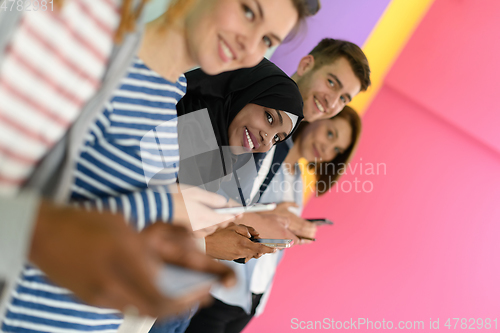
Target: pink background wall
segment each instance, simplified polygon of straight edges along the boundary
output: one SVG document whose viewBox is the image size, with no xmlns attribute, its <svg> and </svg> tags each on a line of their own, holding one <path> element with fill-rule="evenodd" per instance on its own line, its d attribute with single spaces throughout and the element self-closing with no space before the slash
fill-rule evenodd
<svg viewBox="0 0 500 333">
<path fill-rule="evenodd" d="M 316 244 L 289 249 L 278 271 L 271 298 L 263 315 L 252 322 L 245 332 L 293 332 L 291 320 L 313 321 L 328 318 L 343 321 L 363 317 L 372 321 L 391 320 L 396 326 L 399 321 L 424 321 L 425 331 L 429 330 L 429 319 L 440 319 L 440 329 L 447 329 L 444 325 L 447 318 L 500 318 L 500 133 L 500 114 L 495 92 L 500 72 L 499 57 L 500 3 L 496 0 L 465 0 L 437 0 L 413 36 L 386 79 L 385 84 L 364 117 L 364 131 L 361 145 L 353 166 L 357 166 L 356 173 L 344 176 L 341 182 L 352 183 L 356 180 L 373 182 L 371 193 L 335 192 L 310 201 L 303 215 L 310 217 L 326 216 L 336 222 L 334 227 L 321 227 Z M 388 172 L 377 175 L 366 175 L 366 163 L 385 163 Z"/>
</svg>

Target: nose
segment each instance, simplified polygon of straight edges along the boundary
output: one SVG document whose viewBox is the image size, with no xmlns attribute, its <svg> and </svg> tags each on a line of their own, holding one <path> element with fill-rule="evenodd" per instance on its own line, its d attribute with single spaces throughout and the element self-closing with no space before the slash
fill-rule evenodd
<svg viewBox="0 0 500 333">
<path fill-rule="evenodd" d="M 337 144 L 333 141 L 329 141 L 329 142 L 325 144 L 322 148 L 321 155 L 324 159 L 333 159 L 336 155 L 335 149 L 336 145 Z"/>
<path fill-rule="evenodd" d="M 341 95 L 340 92 L 335 91 L 326 96 L 326 102 L 329 115 L 330 113 L 333 117 L 334 114 L 338 113 L 340 105 L 340 99 Z"/>
<path fill-rule="evenodd" d="M 263 145 L 267 146 L 272 144 L 272 140 L 273 136 L 270 134 L 264 131 L 261 131 L 260 133 L 262 145 Z"/>
<path fill-rule="evenodd" d="M 237 37 L 238 44 L 240 47 L 240 49 L 245 56 L 245 57 L 249 62 L 257 64 L 263 57 L 266 51 L 263 47 L 262 38 L 262 33 L 256 29 L 247 31 L 246 33 L 240 33 Z M 252 59 L 257 59 L 256 61 Z"/>
</svg>

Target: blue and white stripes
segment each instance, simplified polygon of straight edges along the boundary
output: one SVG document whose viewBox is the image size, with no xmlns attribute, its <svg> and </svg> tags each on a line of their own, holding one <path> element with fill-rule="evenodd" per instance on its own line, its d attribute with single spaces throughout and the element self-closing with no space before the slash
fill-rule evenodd
<svg viewBox="0 0 500 333">
<path fill-rule="evenodd" d="M 74 172 L 75 180 L 72 189 L 72 200 L 80 205 L 122 213 L 135 229 L 140 230 L 152 222 L 170 220 L 172 212 L 172 200 L 164 187 L 176 181 L 179 162 L 179 148 L 177 134 L 177 117 L 176 104 L 186 92 L 186 79 L 182 75 L 175 84 L 166 80 L 145 66 L 141 59 L 136 59 L 110 101 L 91 127 Z M 122 315 L 115 310 L 98 308 L 82 304 L 67 290 L 56 286 L 49 282 L 42 272 L 27 265 L 14 292 L 1 327 L 1 332 L 27 332 L 31 333 L 46 332 L 86 332 L 107 333 L 116 332 L 122 321 Z"/>
<path fill-rule="evenodd" d="M 177 117 L 176 104 L 186 92 L 186 79 L 182 75 L 174 85 L 146 67 L 140 59 L 136 59 L 125 78 L 121 80 L 121 85 L 91 128 L 76 167 L 72 199 L 78 201 L 93 200 L 93 206 L 122 212 L 134 225 L 140 229 L 149 223 L 160 219 L 166 221 L 170 215 L 169 195 L 148 188 L 167 185 L 176 181 L 179 162 L 179 150 L 177 134 Z"/>
<path fill-rule="evenodd" d="M 57 287 L 50 283 L 41 271 L 28 265 L 23 273 L 13 294 L 13 299 L 7 308 L 7 312 L 2 324 L 2 332 L 25 332 L 29 333 L 48 332 L 116 332 L 122 321 L 122 315 L 115 310 L 98 308 L 85 305 L 77 301 L 68 290 Z"/>
</svg>

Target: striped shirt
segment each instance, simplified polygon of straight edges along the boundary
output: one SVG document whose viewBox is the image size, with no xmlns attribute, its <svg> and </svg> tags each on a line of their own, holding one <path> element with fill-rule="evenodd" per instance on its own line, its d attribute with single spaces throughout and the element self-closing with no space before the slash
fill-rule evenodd
<svg viewBox="0 0 500 333">
<path fill-rule="evenodd" d="M 119 23 L 119 0 L 66 0 L 62 12 L 52 8 L 48 2 L 46 10 L 28 11 L 23 17 L 18 28 L 6 48 L 0 70 L 0 195 L 15 195 L 40 160 L 64 134 L 77 117 L 82 107 L 95 93 L 99 88 L 113 44 L 114 31 Z"/>
<path fill-rule="evenodd" d="M 167 193 L 153 190 L 152 187 L 163 186 L 176 182 L 179 158 L 179 149 L 177 139 L 177 117 L 176 104 L 186 92 L 186 80 L 183 75 L 174 83 L 169 82 L 147 67 L 137 57 L 107 105 L 91 127 L 75 169 L 75 181 L 71 198 L 76 201 L 87 201 L 86 205 L 123 212 L 136 229 L 141 229 L 146 225 L 157 220 L 167 221 L 170 217 L 170 197 Z M 49 282 L 41 271 L 28 265 L 24 270 L 14 293 L 1 329 L 7 332 L 115 332 L 122 322 L 122 315 L 115 310 L 97 308 L 83 304 L 76 300 L 70 291 L 56 286 Z"/>
<path fill-rule="evenodd" d="M 75 173 L 75 182 L 72 189 L 72 201 L 86 201 L 91 205 L 100 209 L 105 208 L 114 212 L 120 211 L 139 230 L 149 223 L 159 220 L 168 221 L 170 213 L 170 197 L 163 192 L 153 189 L 176 182 L 179 163 L 179 148 L 177 134 L 177 118 L 176 103 L 185 95 L 187 83 L 184 74 L 173 84 L 148 68 L 140 59 L 136 58 L 128 73 L 103 112 L 91 127 L 85 145 L 77 162 Z"/>
</svg>

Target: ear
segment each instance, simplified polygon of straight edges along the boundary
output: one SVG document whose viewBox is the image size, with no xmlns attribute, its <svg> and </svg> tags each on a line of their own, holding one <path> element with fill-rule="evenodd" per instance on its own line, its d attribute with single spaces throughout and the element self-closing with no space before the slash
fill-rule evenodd
<svg viewBox="0 0 500 333">
<path fill-rule="evenodd" d="M 314 68 L 315 61 L 313 56 L 311 55 L 305 55 L 300 61 L 296 72 L 299 77 L 302 76 Z"/>
</svg>

